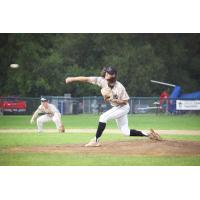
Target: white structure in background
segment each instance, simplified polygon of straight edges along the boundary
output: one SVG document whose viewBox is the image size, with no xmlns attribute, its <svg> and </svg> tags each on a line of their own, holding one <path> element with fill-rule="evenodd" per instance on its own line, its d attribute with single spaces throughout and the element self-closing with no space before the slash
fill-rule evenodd
<svg viewBox="0 0 200 200">
<path fill-rule="evenodd" d="M 200 100 L 177 100 L 176 103 L 176 109 L 179 110 L 200 110 Z"/>
</svg>

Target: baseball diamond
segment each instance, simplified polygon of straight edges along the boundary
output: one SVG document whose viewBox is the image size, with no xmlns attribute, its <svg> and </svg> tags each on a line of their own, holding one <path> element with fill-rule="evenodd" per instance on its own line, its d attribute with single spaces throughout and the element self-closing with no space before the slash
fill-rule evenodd
<svg viewBox="0 0 200 200">
<path fill-rule="evenodd" d="M 141 130 L 145 129 L 150 125 L 145 126 L 144 121 L 149 121 L 156 129 L 163 139 L 162 141 L 150 140 L 145 137 L 124 137 L 117 128 L 114 121 L 109 121 L 108 126 L 102 138 L 102 145 L 99 147 L 85 147 L 84 145 L 95 132 L 95 121 L 99 115 L 79 115 L 63 116 L 62 120 L 66 129 L 65 133 L 58 133 L 53 122 L 46 122 L 43 133 L 37 133 L 37 129 L 29 124 L 30 116 L 2 116 L 0 123 L 0 165 L 54 165 L 76 165 L 87 166 L 92 165 L 99 166 L 104 165 L 108 166 L 113 165 L 121 166 L 126 165 L 155 165 L 200 165 L 200 138 L 199 115 L 172 116 L 160 115 L 151 114 L 153 115 L 129 115 L 129 121 L 130 125 L 134 125 Z M 190 121 L 189 124 L 184 122 Z M 176 127 L 177 130 L 172 130 Z M 78 121 L 79 123 L 74 123 Z"/>
<path fill-rule="evenodd" d="M 100 165 L 109 166 L 115 165 L 119 166 L 156 165 L 200 165 L 200 86 L 199 81 L 200 73 L 199 68 L 200 36 L 197 32 L 193 34 L 157 33 L 98 33 L 42 33 L 38 34 L 30 33 L 1 33 L 0 38 L 1 49 L 0 54 L 0 78 L 1 82 L 0 101 L 0 166 L 45 165 L 55 165 L 96 166 Z"/>
<path fill-rule="evenodd" d="M 140 139 L 135 139 L 137 140 L 127 141 L 105 142 L 101 148 L 84 148 L 84 144 L 52 145 L 45 146 L 21 147 L 16 147 L 5 150 L 5 152 L 10 153 L 56 153 L 76 154 L 97 155 L 95 154 L 102 155 L 107 155 L 114 156 L 112 155 L 120 156 L 124 155 L 125 156 L 200 156 L 200 142 L 189 141 L 169 140 L 163 140 L 162 142 Z"/>
<path fill-rule="evenodd" d="M 199 7 L 190 1 L 177 3 L 157 1 L 155 5 L 152 1 L 112 1 L 99 1 L 97 6 L 93 1 L 66 1 L 24 3 L 4 1 L 7 5 L 1 4 L 2 21 L 1 26 L 5 26 L 8 31 L 0 33 L 0 175 L 1 199 L 26 199 L 30 197 L 37 200 L 42 199 L 85 199 L 89 200 L 120 199 L 132 199 L 159 200 L 163 198 L 169 200 L 177 193 L 177 199 L 193 199 L 194 194 L 198 197 L 200 173 L 199 167 L 187 167 L 200 165 L 200 34 L 196 31 L 184 31 L 186 27 L 192 28 L 191 23 L 198 19 Z M 172 21 L 179 32 L 168 31 L 168 24 L 172 27 Z M 156 30 L 162 29 L 162 31 L 152 31 L 151 21 L 156 21 Z M 50 31 L 35 31 L 35 25 L 43 30 Z M 21 21 L 25 31 L 20 31 Z M 149 29 L 150 31 L 137 31 L 137 26 L 141 30 Z M 192 7 L 197 9 L 190 15 Z M 200 27 L 195 23 L 194 30 Z M 155 8 L 155 12 L 151 8 L 151 4 Z M 170 18 L 170 24 L 165 20 Z M 11 31 L 14 26 L 17 31 Z M 143 23 L 139 20 L 144 17 Z M 90 25 L 88 30 L 87 21 Z M 58 11 L 59 15 L 54 14 Z"/>
</svg>

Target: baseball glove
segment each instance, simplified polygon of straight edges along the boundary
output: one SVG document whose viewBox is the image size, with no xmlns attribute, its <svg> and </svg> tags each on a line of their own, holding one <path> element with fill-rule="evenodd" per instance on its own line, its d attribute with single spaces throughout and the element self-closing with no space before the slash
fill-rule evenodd
<svg viewBox="0 0 200 200">
<path fill-rule="evenodd" d="M 59 127 L 59 132 L 62 133 L 66 132 L 65 131 L 64 125 L 61 125 L 60 129 Z"/>
<path fill-rule="evenodd" d="M 112 90 L 109 88 L 102 88 L 101 91 L 101 93 L 105 101 L 108 101 L 112 99 Z"/>
</svg>

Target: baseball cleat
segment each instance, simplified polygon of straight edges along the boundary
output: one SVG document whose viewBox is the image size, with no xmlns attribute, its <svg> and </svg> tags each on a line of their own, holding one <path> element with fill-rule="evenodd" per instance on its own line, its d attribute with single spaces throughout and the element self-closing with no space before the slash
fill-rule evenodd
<svg viewBox="0 0 200 200">
<path fill-rule="evenodd" d="M 148 135 L 149 138 L 153 140 L 156 140 L 161 141 L 162 139 L 158 133 L 157 133 L 152 129 L 150 129 L 150 133 Z"/>
<path fill-rule="evenodd" d="M 65 132 L 65 128 L 64 125 L 60 125 L 62 126 L 58 129 L 59 133 L 64 133 Z"/>
<path fill-rule="evenodd" d="M 93 138 L 90 142 L 85 145 L 85 147 L 99 147 L 100 146 L 100 142 L 97 140 L 95 139 L 97 138 Z"/>
</svg>

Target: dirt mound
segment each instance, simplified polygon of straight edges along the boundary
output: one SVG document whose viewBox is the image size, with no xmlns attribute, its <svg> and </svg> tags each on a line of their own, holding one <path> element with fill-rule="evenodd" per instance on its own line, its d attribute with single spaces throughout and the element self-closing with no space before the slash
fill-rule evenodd
<svg viewBox="0 0 200 200">
<path fill-rule="evenodd" d="M 92 154 L 113 155 L 118 155 L 135 156 L 139 155 L 158 156 L 181 156 L 200 155 L 200 142 L 186 141 L 168 140 L 158 141 L 154 141 L 143 139 L 138 139 L 136 140 L 127 141 L 109 142 L 103 142 L 102 146 L 98 147 L 84 147 L 84 144 L 76 144 L 58 145 L 27 147 L 18 147 L 12 148 L 5 150 L 14 153 L 20 152 L 43 153 L 57 153 L 78 154 L 89 154 L 94 155 Z"/>
</svg>

